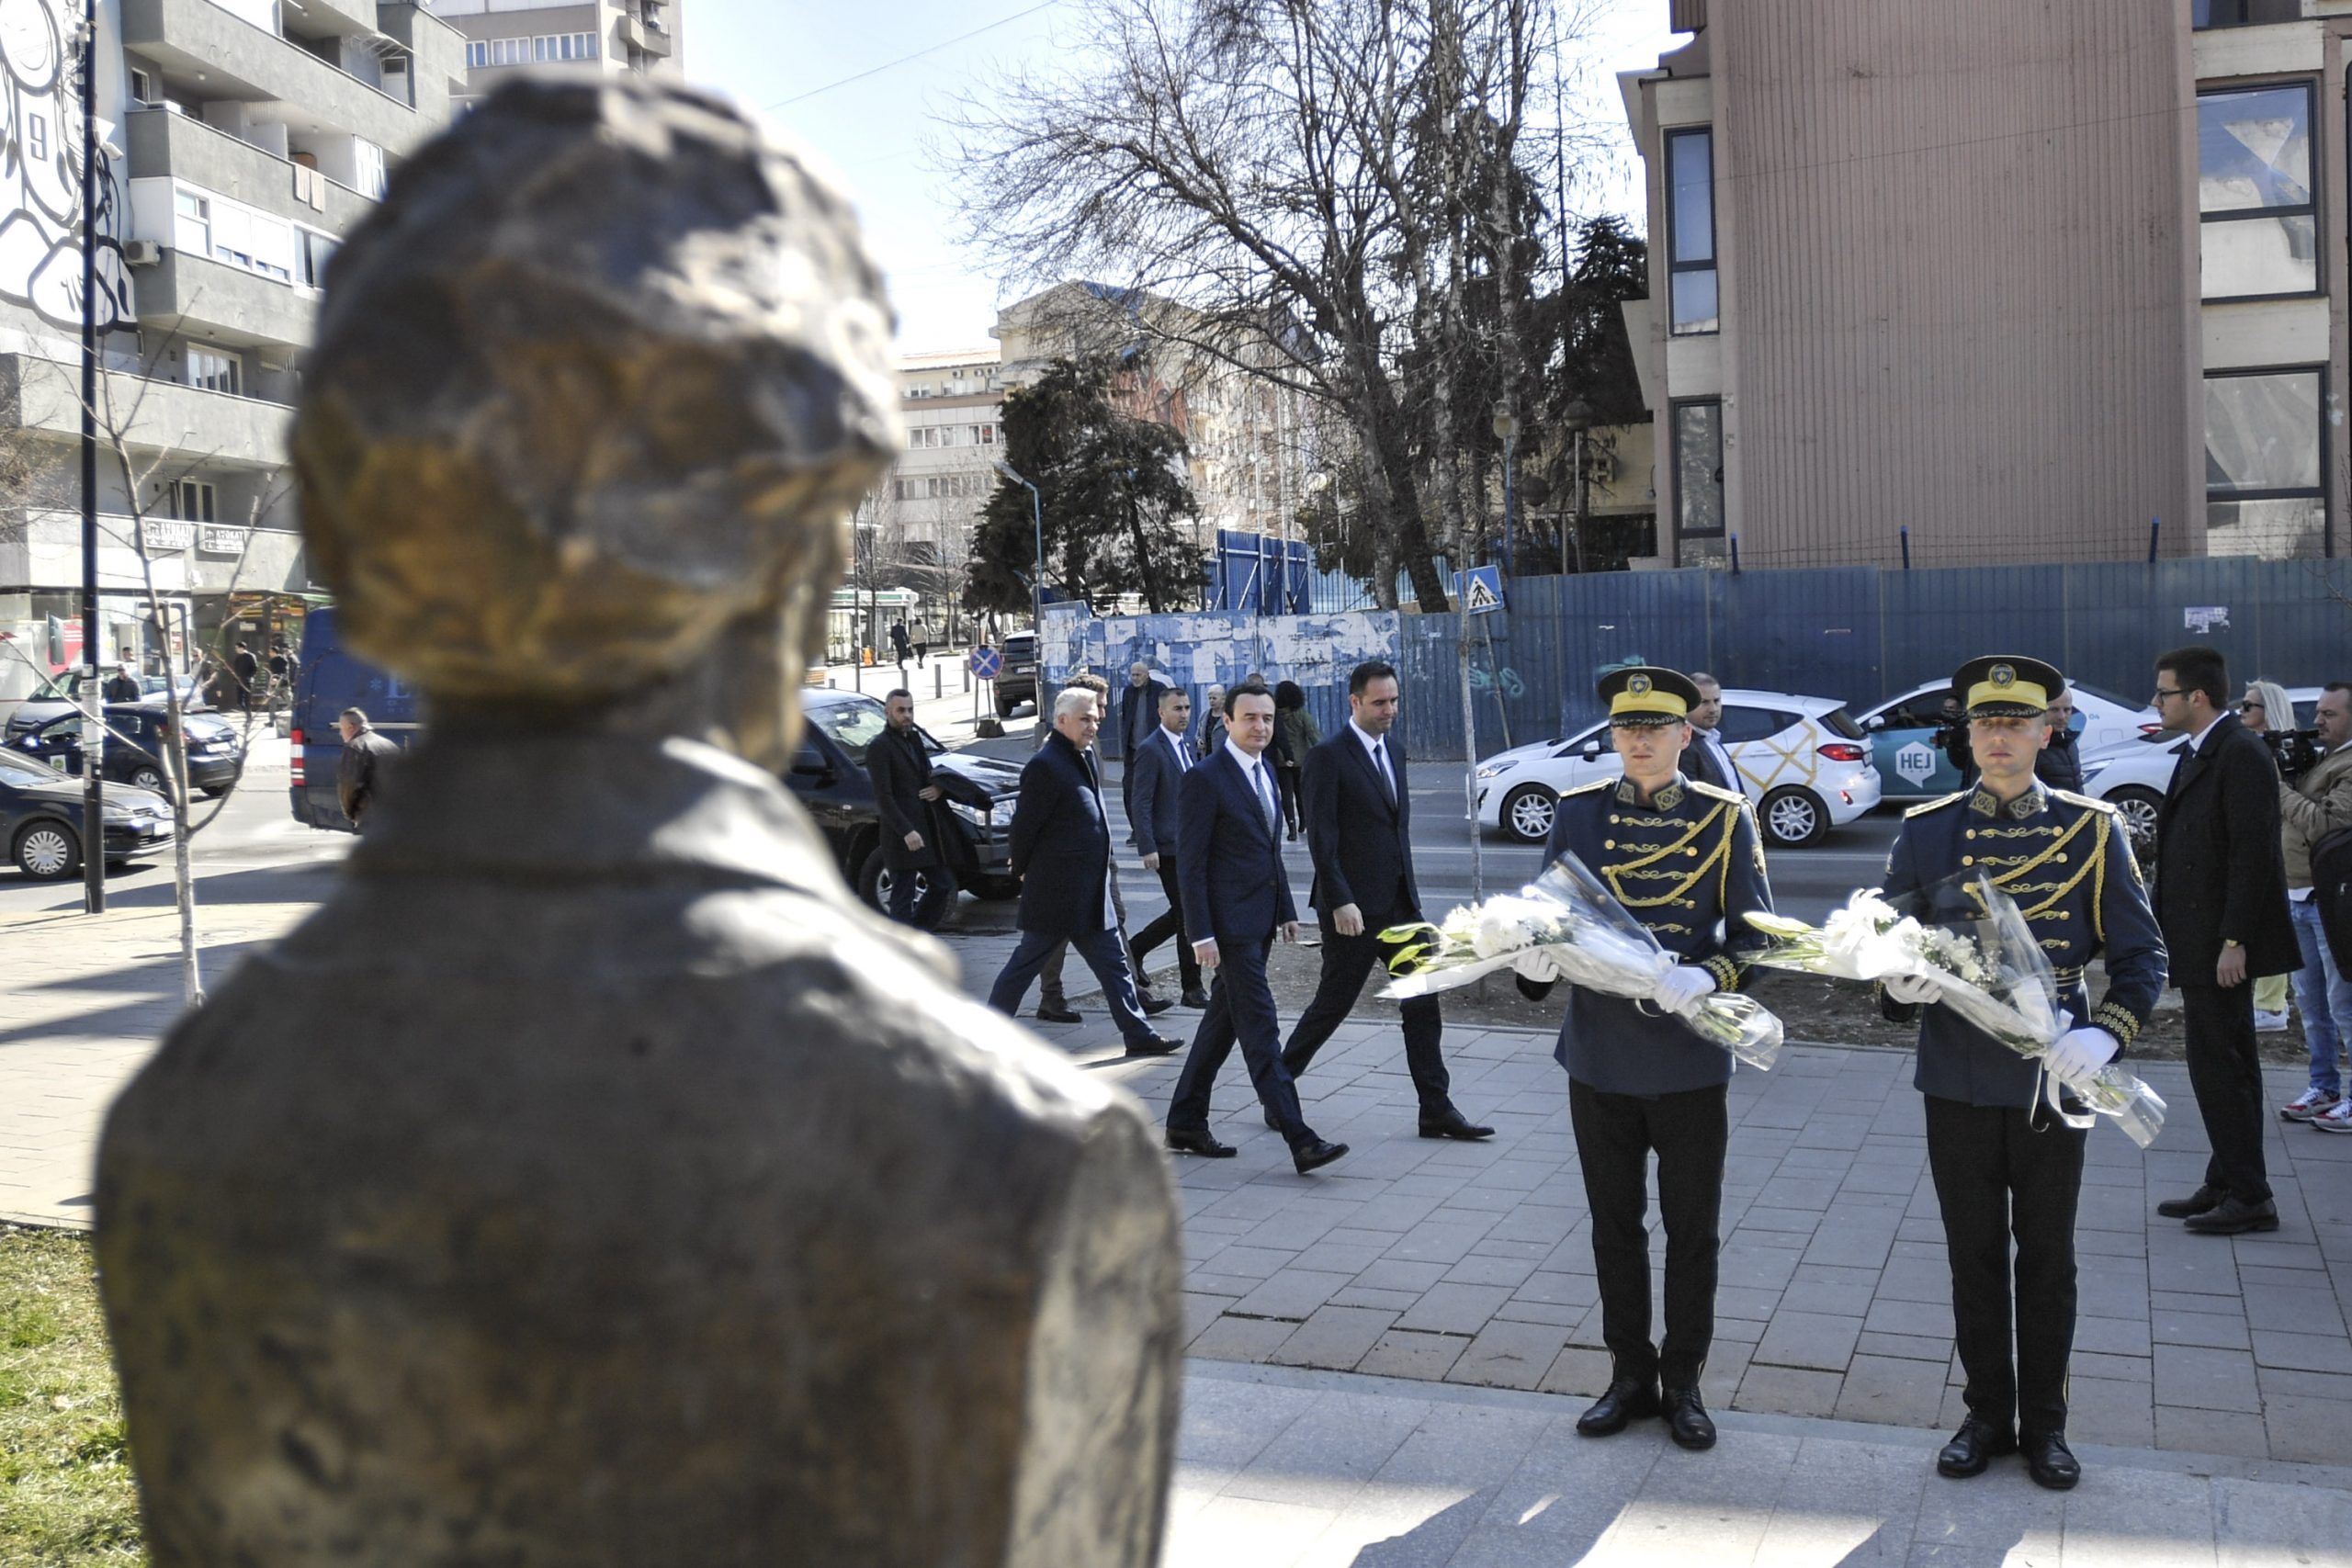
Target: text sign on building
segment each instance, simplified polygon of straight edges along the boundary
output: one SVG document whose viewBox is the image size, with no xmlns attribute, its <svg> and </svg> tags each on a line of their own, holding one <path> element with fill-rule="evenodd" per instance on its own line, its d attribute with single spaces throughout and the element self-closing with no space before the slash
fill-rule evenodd
<svg viewBox="0 0 2352 1568">
<path fill-rule="evenodd" d="M 142 539 L 149 553 L 182 553 L 194 550 L 209 554 L 237 556 L 245 551 L 250 529 L 168 519 L 148 519 L 142 521 Z"/>
</svg>

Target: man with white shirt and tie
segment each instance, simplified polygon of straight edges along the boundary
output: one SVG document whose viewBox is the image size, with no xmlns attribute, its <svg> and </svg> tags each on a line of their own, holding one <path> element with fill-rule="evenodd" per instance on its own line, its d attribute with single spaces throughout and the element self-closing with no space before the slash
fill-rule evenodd
<svg viewBox="0 0 2352 1568">
<path fill-rule="evenodd" d="M 1348 1145 L 1326 1142 L 1304 1122 L 1292 1077 L 1283 1065 L 1279 1022 L 1265 968 L 1273 938 L 1295 941 L 1297 921 L 1281 852 L 1282 838 L 1276 786 L 1263 754 L 1274 732 L 1274 699 L 1261 682 L 1242 682 L 1225 695 L 1225 741 L 1182 779 L 1176 853 L 1184 924 L 1199 964 L 1216 976 L 1209 1003 L 1173 1093 L 1165 1128 L 1169 1149 L 1210 1157 L 1230 1157 L 1237 1150 L 1215 1138 L 1207 1125 L 1215 1077 L 1238 1039 L 1260 1100 L 1289 1145 L 1295 1168 L 1302 1175 L 1345 1156 Z"/>
<path fill-rule="evenodd" d="M 1192 706 L 1187 692 L 1162 687 L 1158 701 L 1158 728 L 1133 746 L 1126 773 L 1132 783 L 1130 823 L 1144 867 L 1157 874 L 1169 903 L 1167 911 L 1132 936 L 1129 956 L 1139 985 L 1148 983 L 1147 956 L 1172 936 L 1176 941 L 1182 987 L 1182 1005 L 1204 1010 L 1208 1004 L 1183 919 L 1177 863 L 1180 795 L 1182 778 L 1196 764 L 1189 735 Z"/>
<path fill-rule="evenodd" d="M 1723 788 L 1745 793 L 1744 783 L 1719 733 L 1723 716 L 1723 694 L 1719 682 L 1710 674 L 1696 671 L 1688 678 L 1698 690 L 1700 699 L 1688 715 L 1694 740 L 1684 755 L 1685 771 L 1690 779 Z"/>
<path fill-rule="evenodd" d="M 1353 1008 L 1374 966 L 1385 967 L 1399 945 L 1382 941 L 1382 931 L 1422 921 L 1410 844 L 1410 804 L 1403 758 L 1394 744 L 1400 690 L 1396 671 L 1386 662 L 1373 661 L 1356 667 L 1349 682 L 1350 722 L 1307 753 L 1304 768 L 1302 811 L 1315 870 L 1310 903 L 1319 915 L 1322 968 L 1317 994 L 1295 1026 L 1283 1054 L 1283 1065 L 1294 1080 L 1303 1076 L 1315 1055 Z M 1470 1141 L 1489 1137 L 1494 1128 L 1471 1122 L 1453 1105 L 1441 1049 L 1442 1024 L 1438 1000 L 1432 996 L 1405 1000 L 1400 1009 L 1408 1069 L 1417 1092 L 1420 1136 Z"/>
</svg>

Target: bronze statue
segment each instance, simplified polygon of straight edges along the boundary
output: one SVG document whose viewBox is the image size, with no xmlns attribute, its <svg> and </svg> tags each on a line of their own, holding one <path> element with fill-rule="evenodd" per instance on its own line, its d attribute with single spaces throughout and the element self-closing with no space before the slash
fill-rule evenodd
<svg viewBox="0 0 2352 1568">
<path fill-rule="evenodd" d="M 775 773 L 798 727 L 793 693 L 842 560 L 847 513 L 899 443 L 885 299 L 842 200 L 737 111 L 696 92 L 624 79 L 513 84 L 413 160 L 336 259 L 294 439 L 308 541 L 355 649 L 423 688 L 434 728 L 402 761 L 334 899 L 184 1020 L 111 1111 L 100 1158 L 97 1245 L 154 1562 L 175 1564 L 1033 1566 L 1148 1565 L 1157 1558 L 1172 1449 L 1181 1348 L 1177 1215 L 1155 1135 L 1140 1110 L 956 990 L 945 952 L 858 906 Z"/>
</svg>

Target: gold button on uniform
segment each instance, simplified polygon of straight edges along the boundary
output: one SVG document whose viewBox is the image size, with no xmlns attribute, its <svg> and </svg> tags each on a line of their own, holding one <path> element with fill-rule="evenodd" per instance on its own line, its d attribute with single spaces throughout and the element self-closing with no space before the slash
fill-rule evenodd
<svg viewBox="0 0 2352 1568">
<path fill-rule="evenodd" d="M 1962 856 L 1961 863 L 1962 866 L 1973 866 L 1975 859 L 1972 856 Z"/>
</svg>

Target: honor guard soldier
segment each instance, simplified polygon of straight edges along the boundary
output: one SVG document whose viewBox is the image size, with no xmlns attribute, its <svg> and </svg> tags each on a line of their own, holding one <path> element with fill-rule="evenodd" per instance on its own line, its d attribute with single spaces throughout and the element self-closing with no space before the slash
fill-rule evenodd
<svg viewBox="0 0 2352 1568">
<path fill-rule="evenodd" d="M 1933 1003 L 1940 992 L 1932 981 L 1897 979 L 1885 985 L 1884 1011 L 1899 1021 L 1920 1021 L 1915 1085 L 1924 1095 L 1928 1155 L 1947 1236 L 1957 1348 L 1965 1375 L 1966 1418 L 1937 1460 L 1939 1472 L 1955 1478 L 1981 1474 L 1991 1458 L 2022 1450 L 2034 1482 L 2058 1491 L 2075 1486 L 2081 1472 L 2064 1439 L 2068 1365 L 2076 1312 L 2074 1231 L 2087 1134 L 2055 1112 L 2044 1077 L 2044 1070 Z M 2163 990 L 2167 959 L 2120 814 L 2105 803 L 2045 786 L 2034 776 L 2035 757 L 2048 738 L 2043 711 L 2065 685 L 2058 669 L 2025 657 L 1971 660 L 1953 677 L 1979 778 L 1973 787 L 1909 810 L 1892 850 L 1883 892 L 1898 907 L 1967 920 L 1983 912 L 1967 889 L 1979 873 L 2013 898 L 2054 969 L 2070 1026 L 2049 1053 L 2047 1071 L 2062 1082 L 2082 1079 L 2131 1044 Z M 2085 967 L 2103 954 L 2109 987 L 2096 1010 L 2087 1003 Z"/>
<path fill-rule="evenodd" d="M 1668 669 L 1637 668 L 1614 671 L 1599 684 L 1624 777 L 1599 781 L 1561 796 L 1544 862 L 1574 853 L 1679 963 L 1663 977 L 1649 1004 L 1572 989 L 1555 1055 L 1568 1072 L 1571 1115 L 1592 1224 L 1592 1246 L 1613 1377 L 1607 1391 L 1577 1424 L 1585 1436 L 1611 1436 L 1636 1417 L 1664 1413 L 1678 1445 L 1705 1450 L 1716 1438 L 1698 1387 L 1712 1339 L 1732 1055 L 1699 1036 L 1679 1018 L 1713 991 L 1736 989 L 1758 939 L 1744 917 L 1771 908 L 1758 829 L 1744 794 L 1690 780 L 1679 771 L 1700 692 L 1688 677 Z M 1657 1153 L 1660 1208 L 1666 1236 L 1663 1346 L 1653 1346 L 1648 1236 L 1645 1226 L 1647 1159 Z M 1546 955 L 1535 951 L 1518 960 L 1521 991 L 1538 998 L 1562 976 Z"/>
</svg>

